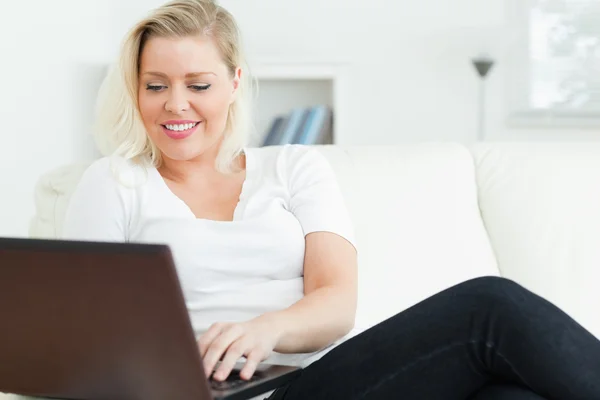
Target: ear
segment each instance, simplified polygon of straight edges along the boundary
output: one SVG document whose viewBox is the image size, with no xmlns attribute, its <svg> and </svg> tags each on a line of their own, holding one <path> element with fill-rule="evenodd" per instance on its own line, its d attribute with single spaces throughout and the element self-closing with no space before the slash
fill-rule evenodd
<svg viewBox="0 0 600 400">
<path fill-rule="evenodd" d="M 232 81 L 232 85 L 233 89 L 231 95 L 232 93 L 230 104 L 231 104 L 235 101 L 237 97 L 238 89 L 239 89 L 242 76 L 242 69 L 239 67 L 237 67 Z"/>
</svg>

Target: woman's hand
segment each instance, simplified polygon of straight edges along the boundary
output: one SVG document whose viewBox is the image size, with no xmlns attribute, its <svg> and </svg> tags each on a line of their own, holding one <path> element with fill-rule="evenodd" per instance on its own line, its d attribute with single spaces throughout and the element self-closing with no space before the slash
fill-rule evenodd
<svg viewBox="0 0 600 400">
<path fill-rule="evenodd" d="M 275 324 L 271 323 L 263 316 L 244 323 L 217 323 L 212 325 L 198 340 L 201 355 L 207 377 L 211 375 L 218 361 L 223 360 L 214 374 L 213 379 L 221 381 L 227 379 L 236 363 L 244 355 L 247 360 L 239 375 L 244 379 L 249 380 L 254 373 L 259 363 L 271 355 L 281 336 Z"/>
</svg>

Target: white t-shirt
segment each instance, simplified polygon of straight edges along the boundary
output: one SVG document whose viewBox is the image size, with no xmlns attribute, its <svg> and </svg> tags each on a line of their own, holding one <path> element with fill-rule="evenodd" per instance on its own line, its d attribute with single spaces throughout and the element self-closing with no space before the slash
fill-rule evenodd
<svg viewBox="0 0 600 400">
<path fill-rule="evenodd" d="M 284 147 L 246 148 L 246 178 L 232 221 L 216 221 L 196 218 L 188 206 L 170 190 L 156 169 L 141 167 L 116 156 L 99 159 L 87 169 L 71 198 L 63 227 L 63 237 L 67 239 L 168 244 L 172 252 L 192 324 L 196 334 L 200 335 L 215 322 L 243 322 L 270 311 L 285 309 L 303 297 L 303 266 L 306 234 L 318 231 L 328 231 L 342 236 L 354 245 L 353 228 L 340 190 L 331 166 L 319 151 L 307 146 L 289 145 Z M 285 355 L 275 353 L 267 362 L 304 366 L 323 355 L 323 351 L 311 354 Z"/>
</svg>

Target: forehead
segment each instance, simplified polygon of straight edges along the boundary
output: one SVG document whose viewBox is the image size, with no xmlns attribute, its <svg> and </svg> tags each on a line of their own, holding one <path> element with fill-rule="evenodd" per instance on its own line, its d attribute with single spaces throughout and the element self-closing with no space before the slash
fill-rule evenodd
<svg viewBox="0 0 600 400">
<path fill-rule="evenodd" d="M 184 38 L 152 38 L 147 41 L 142 52 L 140 62 L 140 72 L 143 73 L 147 71 L 160 72 L 172 77 L 183 76 L 188 73 L 198 71 L 210 71 L 218 74 L 226 71 L 226 67 L 221 58 L 218 48 L 210 38 L 202 37 L 186 37 Z"/>
</svg>

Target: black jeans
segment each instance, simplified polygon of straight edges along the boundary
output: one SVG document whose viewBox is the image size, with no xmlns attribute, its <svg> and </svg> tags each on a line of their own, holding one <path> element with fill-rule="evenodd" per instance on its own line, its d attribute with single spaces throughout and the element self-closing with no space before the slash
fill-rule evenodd
<svg viewBox="0 0 600 400">
<path fill-rule="evenodd" d="M 335 399 L 470 400 L 541 400 L 545 399 L 600 400 L 600 341 L 554 305 L 506 278 L 485 277 L 468 281 L 441 292 L 402 312 L 343 343 L 305 369 L 295 381 L 274 393 L 270 399 L 301 400 Z"/>
</svg>

